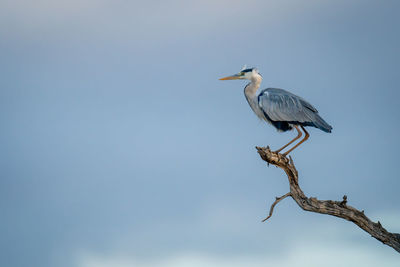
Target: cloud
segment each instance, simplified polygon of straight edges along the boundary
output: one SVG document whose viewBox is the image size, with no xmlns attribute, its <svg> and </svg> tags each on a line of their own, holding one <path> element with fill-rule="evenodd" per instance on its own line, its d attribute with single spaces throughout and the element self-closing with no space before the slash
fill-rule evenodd
<svg viewBox="0 0 400 267">
<path fill-rule="evenodd" d="M 365 267 L 374 266 L 398 266 L 398 255 L 392 248 L 385 246 L 368 236 L 357 227 L 348 222 L 326 216 L 322 218 L 324 226 L 319 223 L 313 226 L 290 222 L 291 228 L 286 225 L 284 233 L 272 233 L 272 237 L 266 232 L 258 233 L 258 237 L 251 234 L 246 227 L 241 227 L 243 222 L 236 222 L 234 216 L 229 214 L 223 218 L 218 217 L 219 207 L 206 213 L 208 220 L 198 221 L 208 230 L 199 235 L 206 235 L 211 233 L 226 242 L 231 242 L 246 244 L 241 250 L 229 250 L 225 251 L 221 248 L 215 246 L 210 242 L 208 247 L 188 242 L 186 246 L 175 246 L 173 240 L 162 239 L 163 247 L 159 245 L 157 240 L 152 240 L 153 246 L 146 245 L 147 249 L 154 250 L 142 254 L 134 249 L 126 249 L 130 242 L 125 242 L 125 248 L 120 246 L 116 249 L 101 253 L 86 250 L 78 254 L 76 266 L 81 267 L 129 267 L 133 266 L 148 267 L 188 267 L 207 266 L 211 267 L 262 266 L 300 267 L 319 266 L 333 267 L 340 266 L 361 266 Z M 165 231 L 170 230 L 176 234 L 185 231 L 197 232 L 199 228 L 193 225 L 189 229 L 183 225 L 165 225 Z M 252 243 L 241 238 L 241 234 L 251 235 Z M 233 222 L 225 226 L 229 229 L 224 232 L 224 227 L 218 224 L 225 221 Z M 390 217 L 394 220 L 399 218 L 388 211 L 385 220 Z M 276 227 L 271 220 L 271 225 L 264 225 L 264 227 Z M 215 240 L 220 246 L 230 246 Z M 164 233 L 155 231 L 158 237 Z M 166 246 L 173 249 L 165 251 Z M 175 236 L 178 240 L 183 237 Z M 134 243 L 137 236 L 130 243 Z M 181 227 L 181 230 L 173 229 Z M 235 227 L 237 232 L 232 231 Z"/>
<path fill-rule="evenodd" d="M 393 267 L 398 266 L 398 257 L 394 251 L 392 257 L 386 257 L 372 248 L 367 249 L 352 247 L 347 247 L 337 244 L 334 246 L 318 246 L 318 244 L 303 244 L 290 249 L 289 247 L 286 253 L 273 256 L 253 255 L 241 255 L 215 256 L 198 253 L 184 253 L 159 260 L 151 260 L 153 259 L 142 260 L 126 256 L 116 255 L 109 256 L 92 254 L 86 254 L 81 257 L 78 262 L 78 267 L 130 267 L 134 266 L 149 267 L 200 267 L 204 266 L 213 267 L 232 267 L 247 266 L 258 267 L 273 266 L 290 267 L 294 266 L 298 267 L 321 266 L 329 267 L 346 266 L 357 266 L 370 267 L 380 266 Z"/>
<path fill-rule="evenodd" d="M 82 34 L 114 36 L 123 35 L 138 40 L 142 38 L 157 38 L 164 37 L 170 34 L 179 34 L 180 39 L 187 35 L 193 36 L 213 32 L 223 33 L 232 32 L 242 29 L 257 27 L 256 23 L 269 21 L 260 27 L 272 27 L 278 23 L 289 21 L 296 14 L 307 10 L 311 12 L 321 4 L 316 1 L 304 1 L 300 4 L 293 0 L 283 2 L 275 0 L 266 1 L 252 0 L 244 2 L 238 0 L 230 1 L 226 0 L 210 1 L 183 1 L 179 0 L 161 1 L 108 1 L 102 0 L 98 1 L 92 0 L 51 1 L 47 0 L 35 1 L 8 1 L 3 1 L 0 13 L 2 25 L 0 31 L 11 33 L 17 33 L 27 36 L 33 37 L 32 34 L 60 35 L 64 36 L 73 33 Z"/>
</svg>

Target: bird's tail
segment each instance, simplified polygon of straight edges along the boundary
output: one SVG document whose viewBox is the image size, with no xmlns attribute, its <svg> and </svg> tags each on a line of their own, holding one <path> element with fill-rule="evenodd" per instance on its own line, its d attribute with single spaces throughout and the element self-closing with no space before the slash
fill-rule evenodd
<svg viewBox="0 0 400 267">
<path fill-rule="evenodd" d="M 331 126 L 325 121 L 317 114 L 315 114 L 315 118 L 313 122 L 315 126 L 316 127 L 328 133 L 331 133 L 332 129 L 332 126 Z"/>
</svg>

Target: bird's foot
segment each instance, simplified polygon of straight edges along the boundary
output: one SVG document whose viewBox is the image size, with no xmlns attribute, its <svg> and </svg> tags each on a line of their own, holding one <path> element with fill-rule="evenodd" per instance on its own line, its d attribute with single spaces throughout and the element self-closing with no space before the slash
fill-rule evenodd
<svg viewBox="0 0 400 267">
<path fill-rule="evenodd" d="M 283 155 L 281 156 L 286 157 L 288 153 L 287 152 L 283 153 L 279 153 L 283 150 L 282 149 L 278 149 L 278 150 L 272 152 L 279 155 Z"/>
<path fill-rule="evenodd" d="M 274 151 L 271 151 L 269 147 L 256 147 L 256 148 L 262 159 L 266 161 L 268 163 L 270 163 L 274 165 L 282 163 L 285 163 L 290 161 L 290 157 L 289 155 L 289 160 L 286 156 L 286 154 L 282 154 L 278 152 Z"/>
</svg>

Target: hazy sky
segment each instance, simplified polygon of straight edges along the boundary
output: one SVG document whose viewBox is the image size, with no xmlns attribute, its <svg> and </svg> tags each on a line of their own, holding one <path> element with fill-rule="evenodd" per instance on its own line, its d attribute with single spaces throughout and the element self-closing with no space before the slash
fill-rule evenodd
<svg viewBox="0 0 400 267">
<path fill-rule="evenodd" d="M 19 1 L 3 0 L 0 4 L 0 168 L 1 172 L 0 189 L 0 266 L 31 267 L 225 266 L 398 266 L 400 256 L 392 248 L 383 245 L 350 222 L 333 217 L 304 212 L 290 198 L 280 202 L 269 222 L 261 223 L 275 197 L 286 193 L 289 189 L 286 177 L 280 169 L 266 166 L 253 147 L 267 145 L 276 149 L 295 136 L 294 132 L 280 133 L 253 115 L 243 95 L 244 81 L 219 81 L 218 78 L 238 72 L 245 65 L 258 67 L 264 78 L 262 87 L 280 87 L 302 96 L 318 108 L 323 118 L 333 126 L 332 135 L 310 128 L 311 138 L 292 154 L 300 175 L 300 183 L 307 196 L 338 200 L 346 193 L 350 205 L 362 210 L 373 220 L 379 220 L 389 231 L 400 232 L 398 152 L 399 148 L 400 22 L 398 1 L 297 1 L 293 0 L 269 1 L 193 1 L 59 0 Z"/>
</svg>

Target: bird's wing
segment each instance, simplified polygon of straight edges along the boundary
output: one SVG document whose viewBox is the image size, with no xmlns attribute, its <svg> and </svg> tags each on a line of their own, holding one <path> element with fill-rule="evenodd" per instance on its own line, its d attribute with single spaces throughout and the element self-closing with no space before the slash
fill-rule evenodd
<svg viewBox="0 0 400 267">
<path fill-rule="evenodd" d="M 258 102 L 259 106 L 263 111 L 271 120 L 276 121 L 299 122 L 303 123 L 306 122 L 312 122 L 318 112 L 312 105 L 305 100 L 300 97 L 293 94 L 285 90 L 276 88 L 267 88 L 260 93 L 258 97 Z"/>
</svg>

